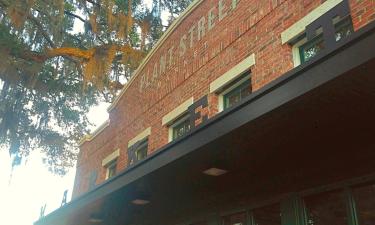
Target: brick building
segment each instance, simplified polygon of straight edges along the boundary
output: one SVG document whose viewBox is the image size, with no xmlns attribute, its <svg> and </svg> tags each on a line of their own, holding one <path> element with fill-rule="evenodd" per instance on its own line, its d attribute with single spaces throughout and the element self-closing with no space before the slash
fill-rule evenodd
<svg viewBox="0 0 375 225">
<path fill-rule="evenodd" d="M 196 0 L 173 24 L 146 58 L 109 110 L 109 120 L 96 131 L 81 142 L 72 202 L 36 222 L 36 225 L 83 225 L 90 224 L 137 225 L 141 224 L 188 225 L 325 225 L 331 224 L 366 225 L 375 224 L 375 141 L 375 4 L 374 0 Z"/>
</svg>

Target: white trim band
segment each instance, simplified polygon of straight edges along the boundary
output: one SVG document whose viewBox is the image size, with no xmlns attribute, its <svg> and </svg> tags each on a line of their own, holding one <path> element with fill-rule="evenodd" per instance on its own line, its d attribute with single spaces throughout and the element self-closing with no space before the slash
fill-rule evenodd
<svg viewBox="0 0 375 225">
<path fill-rule="evenodd" d="M 102 166 L 104 167 L 111 163 L 113 161 L 117 159 L 120 155 L 120 149 L 118 149 L 112 153 L 106 157 L 106 158 L 102 160 Z"/>
<path fill-rule="evenodd" d="M 194 103 L 194 99 L 195 98 L 191 97 L 172 111 L 165 115 L 162 119 L 162 125 L 168 125 L 171 123 L 180 116 L 186 112 L 187 112 L 189 106 L 190 106 Z"/>
<path fill-rule="evenodd" d="M 344 0 L 328 0 L 316 8 L 304 17 L 295 23 L 287 29 L 281 33 L 281 36 L 282 44 L 289 42 L 293 39 L 300 35 L 305 31 L 306 27 L 307 26 L 320 17 L 339 4 Z"/>
<path fill-rule="evenodd" d="M 250 56 L 246 58 L 238 64 L 221 76 L 215 80 L 210 84 L 210 93 L 218 92 L 221 89 L 237 78 L 244 72 L 247 70 L 256 63 L 255 58 L 255 54 L 251 54 Z"/>
<path fill-rule="evenodd" d="M 78 146 L 80 146 L 84 144 L 85 142 L 90 141 L 91 141 L 98 135 L 107 127 L 110 125 L 110 121 L 109 119 L 107 120 L 95 130 L 92 134 L 86 135 L 78 142 Z"/>
<path fill-rule="evenodd" d="M 143 131 L 135 137 L 128 142 L 128 147 L 132 146 L 133 145 L 139 141 L 141 141 L 141 140 L 146 138 L 147 137 L 151 134 L 151 127 L 149 127 Z"/>
</svg>

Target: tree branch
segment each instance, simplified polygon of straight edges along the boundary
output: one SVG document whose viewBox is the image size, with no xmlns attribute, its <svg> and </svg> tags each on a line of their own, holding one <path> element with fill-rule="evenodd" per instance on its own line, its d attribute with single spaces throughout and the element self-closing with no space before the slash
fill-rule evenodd
<svg viewBox="0 0 375 225">
<path fill-rule="evenodd" d="M 78 19 L 84 23 L 87 21 L 83 18 L 77 15 L 66 10 L 64 12 L 66 15 L 74 17 Z"/>
<path fill-rule="evenodd" d="M 27 18 L 36 25 L 38 29 L 41 33 L 42 35 L 48 43 L 49 44 L 51 48 L 56 48 L 56 46 L 52 40 L 49 35 L 44 28 L 42 24 L 38 19 L 34 17 L 30 14 L 29 14 Z M 72 58 L 67 56 L 63 56 L 64 58 L 69 60 L 72 61 L 77 64 L 77 61 Z M 34 9 L 38 12 L 42 14 L 42 12 L 40 10 L 36 9 Z"/>
<path fill-rule="evenodd" d="M 86 50 L 70 47 L 64 47 L 60 48 L 49 49 L 44 53 L 39 53 L 31 51 L 27 52 L 26 50 L 23 54 L 19 55 L 20 58 L 27 60 L 31 60 L 37 62 L 43 63 L 44 62 L 48 59 L 53 58 L 59 56 L 74 57 L 79 58 L 84 60 L 88 60 L 93 57 L 93 56 L 95 52 L 95 48 L 93 48 Z"/>
<path fill-rule="evenodd" d="M 35 78 L 28 73 L 20 73 L 14 72 L 16 73 L 0 73 L 0 80 L 3 80 L 6 84 L 13 85 L 18 85 L 22 84 L 23 88 L 25 86 L 32 90 L 36 90 L 41 93 L 45 93 L 49 91 L 50 87 L 46 84 L 42 82 L 38 81 L 30 83 L 31 80 Z"/>
<path fill-rule="evenodd" d="M 96 2 L 92 0 L 85 0 L 88 2 L 92 4 L 98 6 L 96 7 L 101 7 L 100 3 Z"/>
<path fill-rule="evenodd" d="M 34 17 L 29 14 L 27 17 L 30 21 L 34 23 L 34 25 L 36 25 L 38 29 L 41 33 L 42 35 L 48 43 L 49 44 L 51 48 L 55 48 L 56 47 L 54 43 L 51 39 L 47 32 L 45 31 L 43 26 L 38 19 Z"/>
</svg>

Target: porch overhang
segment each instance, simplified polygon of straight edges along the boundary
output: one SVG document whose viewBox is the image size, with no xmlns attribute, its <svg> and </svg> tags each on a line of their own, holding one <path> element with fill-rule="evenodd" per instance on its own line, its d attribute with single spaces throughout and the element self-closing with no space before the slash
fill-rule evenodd
<svg viewBox="0 0 375 225">
<path fill-rule="evenodd" d="M 341 43 L 339 47 L 322 55 L 305 65 L 296 68 L 256 92 L 234 107 L 219 114 L 178 141 L 170 143 L 150 156 L 145 160 L 127 169 L 115 177 L 36 222 L 35 225 L 80 225 L 91 224 L 89 220 L 93 213 L 101 213 L 106 224 L 133 224 L 178 223 L 180 220 L 236 207 L 245 207 L 265 201 L 274 201 L 285 193 L 302 191 L 308 188 L 317 186 L 375 172 L 371 166 L 375 161 L 374 141 L 375 124 L 375 24 L 374 21 Z M 213 167 L 224 169 L 229 172 L 219 177 L 206 176 L 203 171 Z M 150 203 L 142 206 L 130 203 L 140 193 L 145 193 Z M 349 165 L 356 165 L 352 169 Z"/>
</svg>

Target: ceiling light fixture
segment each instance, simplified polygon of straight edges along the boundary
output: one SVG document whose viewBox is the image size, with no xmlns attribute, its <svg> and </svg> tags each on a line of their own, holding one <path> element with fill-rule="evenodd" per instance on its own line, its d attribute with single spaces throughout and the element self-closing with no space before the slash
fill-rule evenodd
<svg viewBox="0 0 375 225">
<path fill-rule="evenodd" d="M 211 176 L 220 176 L 228 172 L 227 170 L 217 168 L 213 167 L 213 168 L 208 169 L 202 172 L 205 174 Z"/>
<path fill-rule="evenodd" d="M 132 202 L 133 204 L 138 205 L 145 205 L 150 203 L 150 201 L 143 199 L 134 199 Z"/>
<path fill-rule="evenodd" d="M 89 219 L 89 222 L 94 223 L 99 223 L 103 222 L 103 218 L 102 215 L 94 213 L 93 215 L 92 213 Z"/>
</svg>

